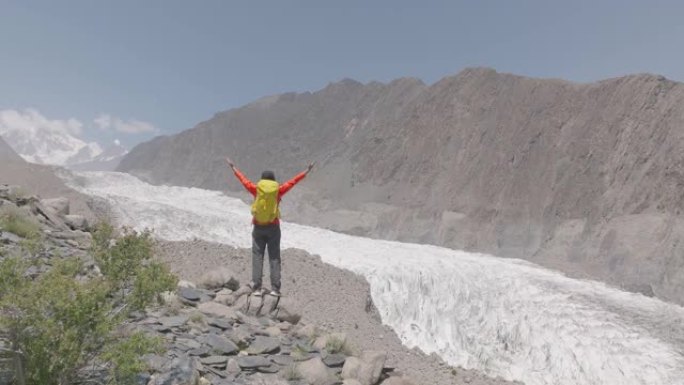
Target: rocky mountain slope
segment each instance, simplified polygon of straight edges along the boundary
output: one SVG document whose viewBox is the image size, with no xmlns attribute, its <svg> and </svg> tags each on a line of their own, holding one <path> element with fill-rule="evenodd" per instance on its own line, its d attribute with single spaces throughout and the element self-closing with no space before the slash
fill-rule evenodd
<svg viewBox="0 0 684 385">
<path fill-rule="evenodd" d="M 40 164 L 63 165 L 76 164 L 90 161 L 103 152 L 101 148 L 96 142 L 86 142 L 75 135 L 80 129 L 80 123 L 73 120 L 50 122 L 36 111 L 30 109 L 23 112 L 11 110 L 0 110 L 0 134 L 11 147 L 27 161 Z"/>
<path fill-rule="evenodd" d="M 319 161 L 319 170 L 289 195 L 282 210 L 287 219 L 375 237 L 430 243 L 530 260 L 579 276 L 595 278 L 681 303 L 684 292 L 684 224 L 681 213 L 684 206 L 684 85 L 653 75 L 634 75 L 587 84 L 528 78 L 482 69 L 469 69 L 428 86 L 415 79 L 400 79 L 387 84 L 343 80 L 316 92 L 267 97 L 238 109 L 223 112 L 187 131 L 138 145 L 120 164 L 119 170 L 134 173 L 147 181 L 240 191 L 221 158 L 229 154 L 252 178 L 268 167 L 283 179 L 300 170 L 308 159 Z"/>
<path fill-rule="evenodd" d="M 51 166 L 41 165 L 29 163 L 22 158 L 0 137 L 0 184 L 17 185 L 43 198 L 48 198 L 67 197 L 71 202 L 71 210 L 79 215 L 83 215 L 90 220 L 94 219 L 94 214 L 88 204 L 90 199 L 66 186 L 62 180 L 56 176 L 57 169 Z"/>
<path fill-rule="evenodd" d="M 10 163 L 16 163 L 24 161 L 0 136 L 0 161 Z"/>
<path fill-rule="evenodd" d="M 116 169 L 123 158 L 129 151 L 117 140 L 111 145 L 103 150 L 103 152 L 90 160 L 82 163 L 72 164 L 67 166 L 70 170 L 77 171 L 112 171 Z"/>
</svg>

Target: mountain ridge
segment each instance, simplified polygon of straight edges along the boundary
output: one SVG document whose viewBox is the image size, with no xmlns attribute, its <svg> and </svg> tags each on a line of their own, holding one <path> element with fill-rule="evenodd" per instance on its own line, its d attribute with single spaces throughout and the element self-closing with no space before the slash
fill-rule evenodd
<svg viewBox="0 0 684 385">
<path fill-rule="evenodd" d="M 239 192 L 241 188 L 226 170 L 222 157 L 229 154 L 249 176 L 256 177 L 262 169 L 273 168 L 283 179 L 302 169 L 308 159 L 319 161 L 320 169 L 282 203 L 286 219 L 368 236 L 440 245 L 526 259 L 582 277 L 594 278 L 680 303 L 684 287 L 684 222 L 681 217 L 684 199 L 679 192 L 684 183 L 684 137 L 678 128 L 684 120 L 684 86 L 653 74 L 636 74 L 589 83 L 577 83 L 504 74 L 485 68 L 471 68 L 428 85 L 416 79 L 398 79 L 389 83 L 340 81 L 315 92 L 276 95 L 221 113 L 178 135 L 157 138 L 133 149 L 123 160 L 118 170 L 132 173 L 148 181 Z"/>
</svg>

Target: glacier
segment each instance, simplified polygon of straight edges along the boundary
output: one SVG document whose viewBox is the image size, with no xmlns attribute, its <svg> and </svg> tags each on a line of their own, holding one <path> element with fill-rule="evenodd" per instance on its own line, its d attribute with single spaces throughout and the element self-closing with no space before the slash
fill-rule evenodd
<svg viewBox="0 0 684 385">
<path fill-rule="evenodd" d="M 546 384 L 658 384 L 671 385 L 684 384 L 684 308 L 638 294 L 628 293 L 599 282 L 574 279 L 522 260 L 508 259 L 433 246 L 369 239 L 291 223 L 283 222 L 282 246 L 299 248 L 320 256 L 324 262 L 363 275 L 370 284 L 372 297 L 384 323 L 390 326 L 407 346 L 438 354 L 448 363 L 531 385 Z M 251 247 L 249 207 L 243 202 L 215 191 L 173 186 L 154 186 L 122 173 L 94 172 L 62 175 L 70 186 L 86 194 L 106 200 L 112 206 L 112 217 L 120 224 L 139 229 L 153 229 L 156 236 L 168 240 L 200 239 L 240 247 Z"/>
</svg>

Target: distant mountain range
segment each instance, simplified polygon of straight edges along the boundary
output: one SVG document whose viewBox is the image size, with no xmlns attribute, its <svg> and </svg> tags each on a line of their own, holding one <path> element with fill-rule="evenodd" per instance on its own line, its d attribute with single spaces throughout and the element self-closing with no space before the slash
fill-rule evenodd
<svg viewBox="0 0 684 385">
<path fill-rule="evenodd" d="M 655 75 L 633 75 L 586 84 L 502 74 L 490 69 L 472 68 L 428 86 L 416 79 L 404 78 L 385 84 L 342 80 L 315 92 L 281 94 L 264 98 L 242 107 L 219 113 L 194 128 L 172 136 L 159 137 L 135 147 L 121 162 L 118 170 L 132 173 L 150 182 L 203 187 L 245 194 L 226 168 L 222 157 L 228 155 L 254 179 L 264 169 L 274 169 L 281 180 L 304 168 L 308 160 L 318 161 L 318 169 L 283 201 L 284 218 L 346 232 L 376 237 L 428 243 L 530 260 L 583 277 L 598 278 L 629 289 L 679 302 L 684 301 L 684 133 L 684 85 Z"/>
<path fill-rule="evenodd" d="M 114 171 L 117 167 L 122 159 L 129 151 L 117 141 L 108 147 L 97 156 L 88 161 L 74 164 L 67 165 L 67 168 L 76 171 Z"/>
<path fill-rule="evenodd" d="M 0 134 L 8 145 L 25 160 L 31 163 L 64 166 L 71 169 L 81 171 L 110 171 L 115 169 L 122 158 L 128 151 L 117 141 L 103 150 L 99 144 L 94 142 L 86 142 L 63 130 L 30 127 L 14 128 L 5 127 L 0 125 Z"/>
<path fill-rule="evenodd" d="M 0 161 L 4 163 L 16 163 L 23 162 L 22 158 L 0 137 Z"/>
</svg>

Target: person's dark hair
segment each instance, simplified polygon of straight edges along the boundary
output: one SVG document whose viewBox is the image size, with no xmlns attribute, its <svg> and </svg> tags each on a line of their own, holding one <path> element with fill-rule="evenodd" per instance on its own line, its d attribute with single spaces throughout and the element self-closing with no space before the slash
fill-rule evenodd
<svg viewBox="0 0 684 385">
<path fill-rule="evenodd" d="M 261 177 L 261 179 L 270 180 L 275 181 L 275 175 L 273 171 L 263 171 Z"/>
</svg>

